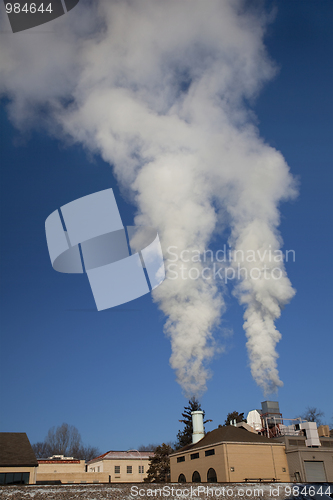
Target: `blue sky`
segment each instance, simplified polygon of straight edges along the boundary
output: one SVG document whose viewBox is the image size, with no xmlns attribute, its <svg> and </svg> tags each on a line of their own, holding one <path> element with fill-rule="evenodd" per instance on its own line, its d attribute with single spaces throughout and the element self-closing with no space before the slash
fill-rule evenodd
<svg viewBox="0 0 333 500">
<path fill-rule="evenodd" d="M 51 267 L 45 239 L 44 224 L 48 215 L 63 204 L 102 189 L 113 188 L 124 225 L 132 224 L 136 209 L 120 190 L 110 167 L 98 154 L 90 155 L 81 145 L 69 145 L 41 130 L 18 131 L 9 119 L 4 95 L 1 108 L 1 345 L 2 352 L 1 375 L 1 431 L 27 432 L 30 442 L 42 441 L 50 427 L 66 422 L 78 428 L 85 444 L 97 446 L 102 452 L 112 449 L 127 449 L 150 443 L 173 442 L 181 425 L 178 421 L 186 401 L 169 363 L 171 342 L 163 335 L 164 315 L 148 295 L 113 309 L 97 312 L 86 276 L 57 274 Z M 296 200 L 281 204 L 282 221 L 280 227 L 285 249 L 295 249 L 297 261 L 286 264 L 288 275 L 297 293 L 276 323 L 283 337 L 277 348 L 279 354 L 278 367 L 284 386 L 268 399 L 278 400 L 284 417 L 291 418 L 304 411 L 307 406 L 315 406 L 325 413 L 324 421 L 333 424 L 332 386 L 332 201 L 332 113 L 333 109 L 332 30 L 333 5 L 329 0 L 295 0 L 276 3 L 276 17 L 269 27 L 265 40 L 267 51 L 280 68 L 275 78 L 264 87 L 252 107 L 257 116 L 260 133 L 267 143 L 281 151 L 299 183 L 299 195 Z M 243 329 L 242 308 L 230 293 L 226 298 L 228 309 L 223 318 L 223 327 L 233 330 L 233 335 L 224 339 L 225 353 L 215 357 L 209 366 L 212 375 L 201 401 L 207 417 L 214 421 L 205 427 L 209 431 L 224 421 L 228 411 L 249 412 L 266 399 L 251 377 Z M 2 34 L 9 45 L 12 34 Z"/>
</svg>

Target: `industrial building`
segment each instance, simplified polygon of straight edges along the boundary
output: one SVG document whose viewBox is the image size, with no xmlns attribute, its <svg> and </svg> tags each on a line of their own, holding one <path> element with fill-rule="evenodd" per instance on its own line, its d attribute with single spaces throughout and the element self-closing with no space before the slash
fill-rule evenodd
<svg viewBox="0 0 333 500">
<path fill-rule="evenodd" d="M 261 410 L 252 410 L 247 417 L 247 423 L 230 422 L 231 425 L 223 426 L 205 434 L 203 424 L 203 411 L 192 412 L 193 430 L 192 443 L 170 455 L 171 477 L 171 482 L 235 482 L 258 481 L 301 482 L 333 482 L 333 439 L 329 435 L 329 430 L 326 425 L 321 427 L 319 436 L 316 423 L 303 421 L 302 419 L 284 419 L 294 422 L 285 426 L 278 402 L 270 401 L 264 401 Z"/>
<path fill-rule="evenodd" d="M 280 443 L 239 426 L 238 427 L 231 425 L 218 428 L 204 435 L 203 430 L 203 424 L 199 423 L 199 430 L 193 420 L 194 426 L 193 443 L 170 455 L 171 477 L 171 482 L 228 482 L 263 481 L 289 481 L 289 473 L 284 443 Z M 199 417 L 202 423 L 202 412 L 192 412 L 195 418 Z"/>
<path fill-rule="evenodd" d="M 284 444 L 287 458 L 290 477 L 290 481 L 301 482 L 333 482 L 333 440 L 330 434 L 328 426 L 321 426 L 318 430 L 316 422 L 308 422 L 301 419 L 283 419 L 280 411 L 278 402 L 266 401 L 262 403 L 262 410 L 254 410 L 249 413 L 247 419 L 248 423 L 260 433 L 269 437 L 273 440 Z M 258 426 L 258 417 L 261 421 L 261 430 Z M 284 425 L 287 420 L 290 425 Z"/>
</svg>

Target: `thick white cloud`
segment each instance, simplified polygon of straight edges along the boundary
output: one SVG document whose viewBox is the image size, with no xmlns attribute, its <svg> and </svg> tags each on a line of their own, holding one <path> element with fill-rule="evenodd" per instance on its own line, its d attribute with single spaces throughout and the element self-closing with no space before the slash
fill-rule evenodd
<svg viewBox="0 0 333 500">
<path fill-rule="evenodd" d="M 30 33 L 8 34 L 8 40 L 0 57 L 1 91 L 11 97 L 10 116 L 19 127 L 41 119 L 40 108 L 48 111 L 42 115 L 53 132 L 65 134 L 105 158 L 112 166 L 120 184 L 130 193 L 138 208 L 136 223 L 158 227 L 164 249 L 172 245 L 180 249 L 206 249 L 215 234 L 226 226 L 231 228 L 230 243 L 235 250 L 280 249 L 278 203 L 295 195 L 293 181 L 282 155 L 260 139 L 246 102 L 257 94 L 265 81 L 274 75 L 274 68 L 266 54 L 263 41 L 266 20 L 263 12 L 245 10 L 245 3 L 239 0 L 117 0 L 96 2 L 91 10 L 81 3 L 69 14 Z M 167 279 L 154 293 L 154 298 L 167 317 L 165 330 L 172 342 L 171 364 L 186 395 L 199 394 L 205 390 L 208 376 L 207 363 L 217 349 L 213 337 L 213 329 L 218 325 L 224 309 L 223 291 L 219 283 L 213 280 Z M 281 279 L 252 279 L 249 271 L 259 263 L 247 263 L 248 275 L 235 286 L 235 294 L 246 308 L 244 325 L 253 377 L 267 392 L 281 385 L 277 371 L 275 346 L 281 337 L 273 323 L 294 293 L 280 261 Z M 195 263 L 200 273 L 204 264 Z M 178 260 L 173 269 L 180 271 Z"/>
</svg>

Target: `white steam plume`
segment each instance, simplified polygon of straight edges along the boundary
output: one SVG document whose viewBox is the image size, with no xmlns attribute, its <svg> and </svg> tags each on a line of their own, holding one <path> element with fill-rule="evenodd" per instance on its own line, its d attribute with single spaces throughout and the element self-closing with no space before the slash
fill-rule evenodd
<svg viewBox="0 0 333 500">
<path fill-rule="evenodd" d="M 138 208 L 136 223 L 158 227 L 164 249 L 176 245 L 177 251 L 197 249 L 203 252 L 221 227 L 228 225 L 231 229 L 230 243 L 233 249 L 251 250 L 280 249 L 281 242 L 277 229 L 279 222 L 278 203 L 295 195 L 293 181 L 282 155 L 261 140 L 246 102 L 257 94 L 264 82 L 274 75 L 274 69 L 265 52 L 263 37 L 267 20 L 262 11 L 249 11 L 242 0 L 104 0 L 87 6 L 83 1 L 67 15 L 29 33 L 10 34 L 0 56 L 1 91 L 11 99 L 9 114 L 16 125 L 22 127 L 45 118 L 53 133 L 62 133 L 100 155 L 112 165 L 120 185 L 130 193 Z M 154 298 L 167 317 L 165 330 L 172 344 L 171 366 L 176 370 L 178 380 L 187 395 L 198 395 L 205 390 L 208 376 L 207 363 L 217 349 L 212 332 L 219 323 L 225 304 L 218 282 L 200 278 L 196 280 L 178 278 L 166 280 L 154 293 Z M 266 392 L 282 385 L 277 372 L 275 346 L 281 336 L 273 324 L 283 306 L 292 298 L 294 292 L 280 261 L 281 280 L 244 277 L 235 288 L 235 293 L 246 308 L 244 325 L 253 378 Z M 199 262 L 190 264 L 201 272 L 204 265 Z M 180 272 L 181 261 L 176 261 L 172 270 Z M 257 263 L 242 263 L 250 271 Z M 269 276 L 273 265 L 266 258 Z M 2 29 L 9 27 L 4 19 Z M 54 32 L 44 34 L 46 27 Z M 37 113 L 41 108 L 48 113 Z"/>
</svg>

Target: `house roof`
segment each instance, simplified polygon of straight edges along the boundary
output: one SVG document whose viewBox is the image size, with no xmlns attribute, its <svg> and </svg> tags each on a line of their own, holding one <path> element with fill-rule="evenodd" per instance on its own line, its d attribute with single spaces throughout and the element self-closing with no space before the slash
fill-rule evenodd
<svg viewBox="0 0 333 500">
<path fill-rule="evenodd" d="M 31 467 L 38 466 L 37 460 L 26 433 L 18 433 L 4 432 L 0 434 L 0 467 L 23 466 L 27 466 Z"/>
<path fill-rule="evenodd" d="M 154 454 L 154 452 L 152 451 L 137 451 L 132 450 L 128 451 L 109 451 L 89 461 L 88 464 L 99 461 L 103 460 L 126 459 L 130 459 L 128 460 L 134 459 L 138 460 L 139 459 L 147 459 L 151 458 Z"/>
<path fill-rule="evenodd" d="M 174 454 L 182 453 L 186 451 L 192 450 L 208 446 L 219 444 L 225 442 L 255 443 L 265 443 L 274 444 L 274 440 L 270 439 L 252 432 L 250 432 L 242 428 L 229 425 L 227 426 L 220 427 L 212 431 L 207 433 L 201 440 L 194 444 L 190 444 L 178 450 Z"/>
</svg>

